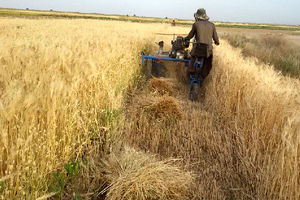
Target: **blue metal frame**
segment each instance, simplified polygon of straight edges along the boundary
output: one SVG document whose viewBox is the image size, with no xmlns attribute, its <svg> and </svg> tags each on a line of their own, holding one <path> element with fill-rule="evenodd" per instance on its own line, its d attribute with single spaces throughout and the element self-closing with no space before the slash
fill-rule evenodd
<svg viewBox="0 0 300 200">
<path fill-rule="evenodd" d="M 193 88 L 193 84 L 196 83 L 200 86 L 203 81 L 203 77 L 199 74 L 196 73 L 200 73 L 201 72 L 196 70 L 198 69 L 196 69 L 198 65 L 200 65 L 200 69 L 201 71 L 204 65 L 204 58 L 201 58 L 200 62 L 198 59 L 199 58 L 197 58 L 194 63 L 194 67 L 196 72 L 195 73 L 197 74 L 190 73 L 189 77 L 190 79 L 190 90 L 194 89 Z M 198 76 L 199 78 L 199 79 L 197 78 Z"/>
<path fill-rule="evenodd" d="M 189 66 L 190 60 L 184 59 L 179 59 L 166 57 L 154 56 L 148 56 L 142 55 L 142 64 L 144 64 L 144 60 L 146 59 L 161 60 L 177 62 L 184 62 L 185 64 L 185 66 Z"/>
</svg>

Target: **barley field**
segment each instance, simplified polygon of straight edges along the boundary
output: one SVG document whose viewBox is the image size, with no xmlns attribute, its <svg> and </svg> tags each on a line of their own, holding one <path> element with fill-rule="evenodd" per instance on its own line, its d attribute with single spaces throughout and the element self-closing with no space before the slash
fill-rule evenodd
<svg viewBox="0 0 300 200">
<path fill-rule="evenodd" d="M 189 27 L 174 27 L 164 24 L 142 24 L 138 23 L 84 19 L 26 19 L 7 17 L 0 19 L 0 135 L 0 199 L 200 199 L 298 199 L 299 195 L 300 85 L 299 81 L 277 73 L 271 65 L 260 64 L 253 58 L 244 58 L 240 49 L 234 49 L 224 39 L 214 52 L 214 67 L 204 86 L 205 93 L 199 102 L 188 101 L 188 87 L 184 81 L 184 65 L 165 63 L 167 71 L 164 77 L 148 79 L 145 66 L 141 66 L 140 50 L 151 54 L 155 53 L 157 41 L 164 40 L 167 44 L 173 37 L 154 33 L 188 33 Z"/>
<path fill-rule="evenodd" d="M 296 78 L 300 78 L 300 49 L 295 40 L 294 43 L 285 36 L 283 35 L 262 35 L 254 37 L 248 37 L 247 35 L 239 34 L 226 34 L 222 36 L 233 46 L 237 47 L 242 49 L 242 54 L 245 56 L 258 58 L 262 63 L 268 63 L 272 64 L 275 68 L 277 70 L 283 74 Z"/>
<path fill-rule="evenodd" d="M 56 18 L 79 19 L 95 19 L 100 20 L 123 21 L 145 23 L 165 23 L 169 24 L 172 23 L 173 19 L 168 17 L 162 18 L 154 17 L 136 16 L 135 14 L 131 15 L 119 15 L 92 13 L 68 12 L 56 11 L 52 9 L 48 10 L 32 10 L 29 8 L 24 9 L 20 9 L 0 8 L 0 16 L 12 17 L 29 18 Z M 234 29 L 232 28 L 242 29 L 246 29 L 247 31 L 254 30 L 268 30 L 266 31 L 274 30 L 291 31 L 295 32 L 300 30 L 299 26 L 295 25 L 286 25 L 268 24 L 248 23 L 226 22 L 219 22 L 214 22 L 217 27 L 227 28 Z M 193 24 L 193 20 L 187 19 L 181 19 L 175 18 L 176 24 L 182 26 L 190 26 Z"/>
</svg>

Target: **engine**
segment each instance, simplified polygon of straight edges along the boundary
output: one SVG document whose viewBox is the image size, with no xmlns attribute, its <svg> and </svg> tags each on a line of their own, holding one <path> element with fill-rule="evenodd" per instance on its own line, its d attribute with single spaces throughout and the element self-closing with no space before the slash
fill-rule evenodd
<svg viewBox="0 0 300 200">
<path fill-rule="evenodd" d="M 185 40 L 184 37 L 178 35 L 176 39 L 171 41 L 172 47 L 172 49 L 169 54 L 169 57 L 173 58 L 182 59 L 188 59 L 190 58 L 190 54 L 188 50 L 186 50 L 189 46 L 189 41 Z"/>
</svg>

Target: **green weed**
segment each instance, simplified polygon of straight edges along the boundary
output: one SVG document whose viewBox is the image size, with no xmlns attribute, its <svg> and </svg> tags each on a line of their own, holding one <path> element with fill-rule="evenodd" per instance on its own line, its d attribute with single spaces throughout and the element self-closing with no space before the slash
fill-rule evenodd
<svg viewBox="0 0 300 200">
<path fill-rule="evenodd" d="M 65 164 L 64 169 L 65 167 L 65 171 L 62 172 L 58 171 L 54 173 L 51 179 L 49 188 L 51 192 L 55 192 L 58 199 L 62 199 L 64 197 L 64 193 L 67 187 L 69 191 L 70 189 L 74 191 L 74 199 L 79 200 L 81 199 L 81 197 L 77 189 L 75 189 L 76 184 L 75 182 L 77 175 L 78 177 L 79 169 L 79 161 L 75 161 L 75 160 L 70 163 Z"/>
<path fill-rule="evenodd" d="M 52 192 L 56 192 L 60 200 L 61 198 L 62 200 L 63 194 L 66 178 L 66 174 L 62 172 L 57 171 L 57 172 L 54 173 L 52 178 L 50 182 L 50 187 L 49 187 L 51 191 Z"/>
<path fill-rule="evenodd" d="M 68 177 L 72 179 L 73 179 L 78 175 L 79 169 L 79 162 L 77 161 L 73 161 L 73 162 L 69 164 L 65 164 L 65 169 L 67 172 Z"/>
<path fill-rule="evenodd" d="M 104 126 L 108 126 L 116 119 L 117 119 L 122 112 L 122 109 L 103 109 L 102 108 L 101 113 L 100 119 L 102 123 Z"/>
<path fill-rule="evenodd" d="M 7 188 L 7 186 L 5 182 L 3 181 L 1 181 L 0 184 L 0 193 L 3 193 Z"/>
</svg>

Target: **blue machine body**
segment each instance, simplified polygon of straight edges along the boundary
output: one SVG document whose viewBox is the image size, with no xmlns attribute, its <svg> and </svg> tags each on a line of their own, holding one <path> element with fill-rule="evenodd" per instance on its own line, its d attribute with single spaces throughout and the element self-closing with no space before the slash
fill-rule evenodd
<svg viewBox="0 0 300 200">
<path fill-rule="evenodd" d="M 196 73 L 191 73 L 189 74 L 190 84 L 190 90 L 194 89 L 193 88 L 193 84 L 196 83 L 200 86 L 203 80 L 203 78 L 200 73 L 200 72 L 203 68 L 204 64 L 204 58 L 197 58 L 194 64 L 195 72 Z M 146 59 L 150 59 L 154 60 L 163 61 L 182 62 L 184 62 L 186 67 L 188 67 L 191 61 L 192 60 L 184 59 L 172 58 L 165 56 L 145 56 L 144 52 L 141 52 L 142 58 L 142 64 L 144 64 L 144 60 Z"/>
<path fill-rule="evenodd" d="M 184 59 L 180 59 L 167 57 L 159 56 L 146 56 L 142 54 L 142 64 L 144 64 L 144 60 L 146 59 L 150 59 L 162 61 L 162 60 L 167 61 L 180 62 L 184 62 L 187 67 L 189 66 L 190 60 Z"/>
</svg>

